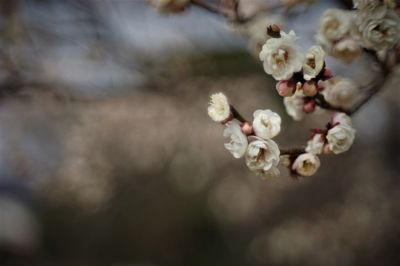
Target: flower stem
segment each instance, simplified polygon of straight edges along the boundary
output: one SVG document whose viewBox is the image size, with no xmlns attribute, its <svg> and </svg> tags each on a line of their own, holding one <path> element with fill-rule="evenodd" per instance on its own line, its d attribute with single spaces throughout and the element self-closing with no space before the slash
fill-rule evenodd
<svg viewBox="0 0 400 266">
<path fill-rule="evenodd" d="M 286 149 L 280 148 L 281 155 L 299 155 L 305 153 L 305 149 L 303 148 L 294 148 Z"/>
<path fill-rule="evenodd" d="M 247 121 L 237 110 L 233 105 L 230 105 L 231 112 L 234 118 L 243 123 Z"/>
</svg>

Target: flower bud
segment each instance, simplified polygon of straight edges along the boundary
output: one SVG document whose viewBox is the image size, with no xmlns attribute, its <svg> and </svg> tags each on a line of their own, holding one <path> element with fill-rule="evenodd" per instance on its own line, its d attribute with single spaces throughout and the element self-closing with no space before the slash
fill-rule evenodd
<svg viewBox="0 0 400 266">
<path fill-rule="evenodd" d="M 304 83 L 302 89 L 303 87 L 303 91 L 304 95 L 311 97 L 315 96 L 316 95 L 318 91 L 317 90 L 317 86 L 315 82 L 316 81 L 308 81 Z"/>
<path fill-rule="evenodd" d="M 314 100 L 310 100 L 306 102 L 303 106 L 303 111 L 306 113 L 310 113 L 314 112 L 316 105 L 316 104 Z"/>
<path fill-rule="evenodd" d="M 303 84 L 301 82 L 297 82 L 296 85 L 296 90 L 300 90 L 302 88 Z"/>
<path fill-rule="evenodd" d="M 285 97 L 292 96 L 294 92 L 295 88 L 295 86 L 294 82 L 290 81 L 287 81 L 283 80 L 285 81 L 280 81 L 276 84 L 276 88 L 280 96 Z"/>
<path fill-rule="evenodd" d="M 324 90 L 326 85 L 325 86 L 325 82 L 321 80 L 319 80 L 317 84 L 317 90 L 320 92 Z"/>
<path fill-rule="evenodd" d="M 323 154 L 330 155 L 328 154 L 332 154 L 332 152 L 329 148 L 329 144 L 328 143 L 324 145 L 323 150 Z"/>
<path fill-rule="evenodd" d="M 267 29 L 267 33 L 270 37 L 275 38 L 280 38 L 281 36 L 281 31 L 279 26 L 275 24 L 270 25 Z"/>
<path fill-rule="evenodd" d="M 253 129 L 252 125 L 248 122 L 247 121 L 243 123 L 242 122 L 241 128 L 242 132 L 246 135 L 251 135 L 253 133 Z"/>
<path fill-rule="evenodd" d="M 333 77 L 333 73 L 331 69 L 330 68 L 326 68 L 324 69 L 324 73 L 323 75 L 324 79 L 329 79 Z"/>
</svg>

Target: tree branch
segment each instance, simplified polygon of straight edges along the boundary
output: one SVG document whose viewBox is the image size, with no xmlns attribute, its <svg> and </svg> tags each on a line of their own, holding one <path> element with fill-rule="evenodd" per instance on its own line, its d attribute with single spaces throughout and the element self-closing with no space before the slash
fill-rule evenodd
<svg viewBox="0 0 400 266">
<path fill-rule="evenodd" d="M 288 149 L 280 148 L 281 155 L 299 155 L 305 153 L 305 148 L 292 148 Z"/>
<path fill-rule="evenodd" d="M 356 113 L 378 93 L 385 87 L 386 78 L 387 79 L 391 73 L 392 69 L 387 64 L 388 59 L 383 62 L 379 60 L 377 56 L 375 51 L 365 50 L 366 54 L 370 55 L 373 59 L 373 60 L 379 64 L 382 72 L 381 77 L 377 83 L 369 89 L 367 91 L 364 98 L 357 103 L 350 109 L 346 109 L 339 107 L 334 106 L 327 102 L 322 94 L 318 93 L 315 97 L 316 104 L 322 108 L 329 110 L 341 112 L 345 113 L 350 116 Z M 388 51 L 388 57 L 390 53 Z"/>
<path fill-rule="evenodd" d="M 351 114 L 351 110 L 349 110 L 339 107 L 331 105 L 329 102 L 327 102 L 322 94 L 318 93 L 315 97 L 314 95 L 314 99 L 317 105 L 324 109 L 334 111 L 341 112 L 345 113 L 349 115 Z"/>
<path fill-rule="evenodd" d="M 381 82 L 380 82 L 368 90 L 365 97 L 353 107 L 350 111 L 349 115 L 352 115 L 359 111 L 363 106 L 367 103 L 378 93 L 385 87 L 386 80 L 391 73 L 391 70 L 384 65 L 383 67 L 382 74 Z"/>
<path fill-rule="evenodd" d="M 232 114 L 234 118 L 243 123 L 247 121 L 238 111 L 233 105 L 230 105 L 230 109 Z"/>
<path fill-rule="evenodd" d="M 248 19 L 242 18 L 239 14 L 239 1 L 235 0 L 233 9 L 227 9 L 205 2 L 207 1 L 201 0 L 191 0 L 192 4 L 209 12 L 219 15 L 221 15 L 232 21 L 242 23 L 244 23 L 251 19 Z"/>
</svg>

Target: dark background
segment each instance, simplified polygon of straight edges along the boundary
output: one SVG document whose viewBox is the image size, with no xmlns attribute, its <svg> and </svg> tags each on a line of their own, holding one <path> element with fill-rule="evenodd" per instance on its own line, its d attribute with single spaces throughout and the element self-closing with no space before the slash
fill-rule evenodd
<svg viewBox="0 0 400 266">
<path fill-rule="evenodd" d="M 283 168 L 281 177 L 263 181 L 248 170 L 243 160 L 236 160 L 224 148 L 223 128 L 209 119 L 206 110 L 210 93 L 223 91 L 234 105 L 248 118 L 255 109 L 267 108 L 278 112 L 283 117 L 282 132 L 276 140 L 285 146 L 305 144 L 309 129 L 324 124 L 330 114 L 310 115 L 303 123 L 294 122 L 285 113 L 281 98 L 276 95 L 274 81 L 264 73 L 260 62 L 248 53 L 246 39 L 232 32 L 223 19 L 193 7 L 179 15 L 160 15 L 141 0 L 77 1 L 36 0 L 3 1 L 0 7 L 0 265 L 111 265 L 115 266 L 196 265 L 218 266 L 271 265 L 400 265 L 399 190 L 400 142 L 398 71 L 388 81 L 384 91 L 353 117 L 358 136 L 351 150 L 345 154 L 323 157 L 320 171 L 314 177 L 292 180 Z M 304 48 L 311 44 L 322 12 L 326 7 L 342 5 L 339 1 L 319 1 L 315 5 L 280 14 L 287 24 L 286 31 L 294 27 Z M 349 66 L 332 59 L 327 60 L 334 72 L 354 79 L 362 84 L 377 74 L 365 57 Z"/>
</svg>

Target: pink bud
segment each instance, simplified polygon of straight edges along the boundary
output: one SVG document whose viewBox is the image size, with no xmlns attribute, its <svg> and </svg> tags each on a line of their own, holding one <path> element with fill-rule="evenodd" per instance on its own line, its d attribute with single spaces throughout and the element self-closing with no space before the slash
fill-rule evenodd
<svg viewBox="0 0 400 266">
<path fill-rule="evenodd" d="M 253 133 L 253 129 L 252 125 L 248 122 L 247 121 L 243 123 L 242 122 L 241 128 L 242 132 L 246 135 L 251 135 Z"/>
<path fill-rule="evenodd" d="M 318 91 L 317 92 L 317 87 L 315 81 L 308 81 L 304 83 L 303 87 L 303 91 L 306 96 L 312 97 L 316 95 Z"/>
<path fill-rule="evenodd" d="M 301 82 L 297 82 L 296 85 L 296 90 L 300 90 L 302 88 L 303 84 Z"/>
<path fill-rule="evenodd" d="M 280 81 L 276 84 L 276 88 L 277 90 L 279 95 L 283 97 L 285 97 L 292 96 L 294 92 L 295 88 L 295 84 L 291 81 Z"/>
<path fill-rule="evenodd" d="M 325 144 L 323 148 L 323 153 L 329 155 L 327 154 L 332 154 L 331 150 L 329 148 L 329 144 Z"/>
<path fill-rule="evenodd" d="M 330 68 L 326 68 L 325 67 L 323 76 L 325 79 L 329 79 L 333 77 L 333 73 L 331 69 Z"/>
<path fill-rule="evenodd" d="M 319 91 L 323 91 L 325 88 L 325 82 L 321 80 L 319 80 L 317 84 L 317 90 Z"/>
<path fill-rule="evenodd" d="M 314 100 L 310 100 L 306 102 L 305 103 L 303 106 L 303 111 L 306 113 L 310 113 L 314 112 L 316 105 L 315 101 Z"/>
</svg>

